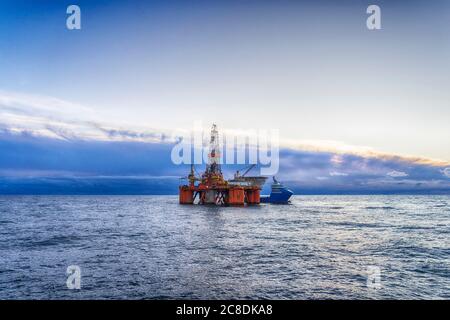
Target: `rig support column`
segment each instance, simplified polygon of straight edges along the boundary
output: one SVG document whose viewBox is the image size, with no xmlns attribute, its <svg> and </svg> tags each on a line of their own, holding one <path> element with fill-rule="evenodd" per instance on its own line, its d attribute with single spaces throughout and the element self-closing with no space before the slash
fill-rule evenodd
<svg viewBox="0 0 450 320">
<path fill-rule="evenodd" d="M 179 203 L 182 204 L 193 204 L 194 200 L 194 194 L 192 189 L 183 186 L 179 188 Z"/>
<path fill-rule="evenodd" d="M 231 205 L 244 205 L 245 196 L 244 189 L 241 187 L 232 187 L 234 188 L 230 188 L 228 192 L 228 204 Z"/>
</svg>

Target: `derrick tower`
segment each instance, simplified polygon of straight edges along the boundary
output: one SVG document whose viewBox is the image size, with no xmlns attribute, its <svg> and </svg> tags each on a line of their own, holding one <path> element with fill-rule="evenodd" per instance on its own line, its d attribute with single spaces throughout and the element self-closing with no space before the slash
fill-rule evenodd
<svg viewBox="0 0 450 320">
<path fill-rule="evenodd" d="M 206 173 L 213 174 L 218 174 L 222 175 L 220 163 L 220 156 L 219 135 L 216 124 L 213 124 L 211 130 L 209 150 L 208 157 L 208 163 L 206 169 Z"/>
</svg>

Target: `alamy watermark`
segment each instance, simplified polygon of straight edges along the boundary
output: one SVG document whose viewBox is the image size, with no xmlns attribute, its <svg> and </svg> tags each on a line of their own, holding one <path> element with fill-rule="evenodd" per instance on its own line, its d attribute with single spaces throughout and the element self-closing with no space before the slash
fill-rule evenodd
<svg viewBox="0 0 450 320">
<path fill-rule="evenodd" d="M 69 15 L 66 20 L 66 25 L 67 29 L 72 30 L 81 30 L 81 11 L 80 6 L 72 4 L 67 7 L 66 12 Z M 369 30 L 381 30 L 381 9 L 379 5 L 372 4 L 367 7 L 366 13 L 371 15 L 366 19 L 366 25 Z"/>
<path fill-rule="evenodd" d="M 67 288 L 72 290 L 75 289 L 81 289 L 81 269 L 79 266 L 75 265 L 69 265 L 66 270 L 66 275 L 67 273 L 68 277 L 66 281 Z"/>
<path fill-rule="evenodd" d="M 224 131 L 219 129 L 219 141 L 213 142 L 217 149 L 214 156 L 219 158 L 219 163 L 228 165 L 237 164 L 255 164 L 260 166 L 260 173 L 263 175 L 274 175 L 278 173 L 279 167 L 279 129 L 250 129 L 230 131 Z M 175 132 L 173 138 L 177 141 L 171 152 L 171 160 L 175 165 L 188 164 L 201 165 L 207 163 L 209 159 L 211 150 L 211 136 L 209 130 L 204 129 L 201 122 L 195 122 L 193 131 L 181 131 Z"/>
<path fill-rule="evenodd" d="M 375 289 L 380 289 L 381 287 L 381 268 L 377 266 L 368 266 L 367 269 L 367 280 L 366 284 L 368 288 Z"/>
<path fill-rule="evenodd" d="M 366 23 L 366 25 L 369 30 L 380 30 L 381 28 L 381 10 L 379 6 L 377 5 L 369 5 L 367 8 L 366 13 L 371 15 L 367 18 Z"/>
<path fill-rule="evenodd" d="M 81 10 L 79 6 L 77 5 L 71 5 L 67 7 L 66 13 L 70 15 L 66 18 L 66 25 L 67 29 L 72 30 L 77 30 L 81 29 Z"/>
</svg>

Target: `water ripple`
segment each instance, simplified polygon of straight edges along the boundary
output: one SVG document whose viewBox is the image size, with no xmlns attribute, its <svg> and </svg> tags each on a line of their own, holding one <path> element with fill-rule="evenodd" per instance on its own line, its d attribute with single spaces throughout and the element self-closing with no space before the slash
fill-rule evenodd
<svg viewBox="0 0 450 320">
<path fill-rule="evenodd" d="M 450 221 L 448 196 L 295 196 L 290 206 L 264 205 L 248 208 L 193 206 L 179 206 L 176 197 L 168 196 L 40 196 L 0 197 L 0 299 L 157 299 L 185 298 L 194 299 L 423 299 L 449 298 L 450 292 Z M 82 271 L 82 290 L 76 291 L 66 289 L 66 268 L 70 265 L 79 265 Z M 366 286 L 368 266 L 378 266 L 381 271 L 381 289 L 375 291 Z"/>
</svg>

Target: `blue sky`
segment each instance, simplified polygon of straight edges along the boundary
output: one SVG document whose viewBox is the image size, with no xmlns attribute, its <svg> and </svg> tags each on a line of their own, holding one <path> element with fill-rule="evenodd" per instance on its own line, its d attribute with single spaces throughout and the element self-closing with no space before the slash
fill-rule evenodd
<svg viewBox="0 0 450 320">
<path fill-rule="evenodd" d="M 178 128 L 190 129 L 194 121 L 215 122 L 223 129 L 280 129 L 282 148 L 280 177 L 300 193 L 389 193 L 396 192 L 449 193 L 450 142 L 450 90 L 450 3 L 446 1 L 230 1 L 1 1 L 0 7 L 0 193 L 153 193 L 165 186 L 164 192 L 176 192 L 177 178 L 186 170 L 170 163 L 170 142 L 163 137 Z M 382 8 L 382 30 L 370 31 L 366 28 L 366 7 L 374 3 Z M 82 16 L 82 30 L 66 30 L 66 7 L 71 4 L 79 4 Z"/>
</svg>

